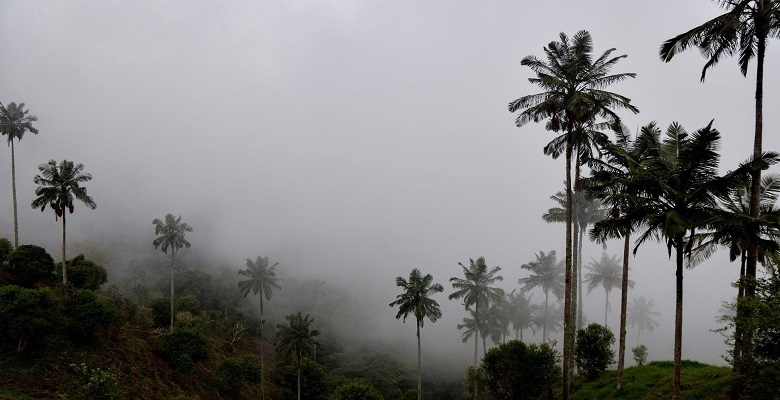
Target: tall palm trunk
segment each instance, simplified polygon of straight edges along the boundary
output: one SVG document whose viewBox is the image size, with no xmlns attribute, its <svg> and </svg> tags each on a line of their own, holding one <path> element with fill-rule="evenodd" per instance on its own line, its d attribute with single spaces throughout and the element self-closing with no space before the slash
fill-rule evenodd
<svg viewBox="0 0 780 400">
<path fill-rule="evenodd" d="M 577 313 L 577 330 L 583 329 L 584 320 L 583 319 L 583 294 L 582 271 L 582 246 L 585 230 L 586 232 L 586 226 L 580 226 L 579 235 L 579 244 L 577 258 L 577 267 L 578 271 L 577 278 L 578 282 L 577 284 L 578 288 L 577 293 L 578 300 Z"/>
<path fill-rule="evenodd" d="M 479 312 L 478 314 L 479 306 L 479 302 L 475 302 L 475 311 L 474 315 L 475 323 L 475 332 L 474 337 L 475 335 L 474 346 L 474 367 L 477 367 L 478 359 L 478 338 L 480 334 L 479 317 Z"/>
<path fill-rule="evenodd" d="M 264 343 L 263 331 L 265 321 L 264 317 L 263 294 L 262 289 L 259 291 L 260 297 L 260 315 L 261 319 L 260 324 L 260 377 L 261 395 L 261 399 L 264 400 L 265 399 L 264 394 L 264 379 L 263 375 L 264 369 L 264 353 L 263 349 Z"/>
<path fill-rule="evenodd" d="M 566 228 L 565 277 L 564 300 L 564 337 L 563 372 L 563 387 L 562 396 L 563 400 L 569 400 L 570 382 L 570 368 L 573 352 L 573 326 L 571 318 L 572 294 L 572 207 L 573 200 L 572 195 L 571 168 L 572 156 L 572 144 L 569 139 L 566 144 Z M 569 129 L 568 135 L 571 136 L 571 130 Z"/>
<path fill-rule="evenodd" d="M 608 311 L 610 307 L 609 302 L 609 291 L 605 290 L 605 310 L 604 315 L 605 321 L 604 326 L 607 327 L 608 327 Z"/>
<path fill-rule="evenodd" d="M 626 334 L 627 295 L 628 285 L 628 269 L 629 245 L 630 247 L 629 233 L 627 232 L 624 238 L 623 261 L 623 267 L 621 283 L 621 303 L 620 320 L 619 343 L 618 370 L 618 389 L 622 388 L 623 383 L 625 360 Z"/>
<path fill-rule="evenodd" d="M 11 168 L 12 188 L 13 208 L 14 230 L 14 248 L 17 248 L 19 246 L 18 235 L 18 228 L 17 205 L 17 195 L 15 181 L 15 160 L 14 143 L 11 137 L 10 143 L 11 151 Z"/>
<path fill-rule="evenodd" d="M 61 252 L 62 264 L 62 268 L 63 286 L 67 286 L 67 280 L 66 257 L 66 214 L 67 212 L 66 207 L 63 207 L 62 212 L 62 248 Z"/>
<path fill-rule="evenodd" d="M 543 320 L 543 343 L 547 344 L 547 335 L 548 313 L 548 305 L 549 291 L 545 291 L 545 304 Z"/>
<path fill-rule="evenodd" d="M 174 325 L 174 321 L 175 291 L 174 285 L 175 279 L 175 247 L 172 247 L 172 257 L 170 271 L 170 329 L 172 332 Z"/>
<path fill-rule="evenodd" d="M 683 235 L 677 235 L 674 239 L 676 247 L 676 304 L 674 344 L 674 366 L 673 389 L 673 400 L 681 400 L 681 357 L 682 335 L 683 309 L 683 245 L 684 247 Z"/>
<path fill-rule="evenodd" d="M 301 356 L 300 351 L 297 356 L 297 400 L 301 400 L 301 377 L 300 364 Z"/>
<path fill-rule="evenodd" d="M 421 358 L 421 350 L 420 327 L 420 322 L 418 319 L 417 324 L 417 358 L 418 380 L 417 390 L 418 394 L 418 400 L 422 400 L 422 388 Z"/>
<path fill-rule="evenodd" d="M 574 329 L 579 329 L 580 324 L 579 317 L 581 313 L 580 306 L 577 302 L 578 291 L 581 291 L 581 286 L 578 284 L 580 255 L 582 251 L 582 237 L 580 231 L 579 205 L 577 201 L 573 201 L 572 204 L 573 223 L 572 232 L 573 245 L 572 254 L 572 310 L 572 321 L 576 328 Z M 574 190 L 575 198 L 581 192 L 580 177 L 580 158 L 578 150 L 576 158 L 575 167 Z M 572 362 L 572 368 L 574 363 Z"/>
</svg>

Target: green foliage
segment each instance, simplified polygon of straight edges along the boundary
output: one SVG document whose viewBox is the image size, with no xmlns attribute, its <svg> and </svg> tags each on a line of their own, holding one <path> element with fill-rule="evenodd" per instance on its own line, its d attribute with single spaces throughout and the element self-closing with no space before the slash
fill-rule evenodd
<svg viewBox="0 0 780 400">
<path fill-rule="evenodd" d="M 0 264 L 4 263 L 7 259 L 10 254 L 13 250 L 13 247 L 11 243 L 8 239 L 4 238 L 0 238 Z"/>
<path fill-rule="evenodd" d="M 119 381 L 117 375 L 110 371 L 100 369 L 102 368 L 89 369 L 85 363 L 78 365 L 72 364 L 70 365 L 82 378 L 83 393 L 86 398 L 92 400 L 110 400 L 118 398 L 119 386 Z"/>
<path fill-rule="evenodd" d="M 103 284 L 107 282 L 107 271 L 103 266 L 86 259 L 82 253 L 77 256 L 66 263 L 68 280 L 75 288 L 80 289 L 97 290 Z M 57 277 L 62 280 L 62 264 L 60 261 L 57 265 Z"/>
<path fill-rule="evenodd" d="M 310 360 L 303 359 L 300 365 L 301 387 L 301 399 L 310 400 L 326 400 L 332 388 L 332 381 L 330 376 L 326 370 L 319 364 Z M 280 385 L 282 389 L 282 399 L 297 399 L 297 368 L 293 365 L 288 365 L 280 364 L 275 374 L 280 377 Z"/>
<path fill-rule="evenodd" d="M 167 297 L 154 297 L 149 303 L 149 307 L 152 311 L 153 319 L 155 327 L 166 327 L 169 325 L 170 317 L 170 303 Z"/>
<path fill-rule="evenodd" d="M 59 314 L 59 304 L 49 289 L 30 289 L 17 286 L 5 286 L 0 289 L 0 332 L 6 337 L 17 339 L 17 352 L 23 352 L 29 339 L 39 339 L 45 334 L 54 330 Z"/>
<path fill-rule="evenodd" d="M 37 283 L 48 283 L 52 281 L 54 277 L 55 264 L 53 258 L 48 254 L 44 248 L 34 245 L 23 245 L 12 251 L 8 256 L 8 263 L 6 267 L 7 272 L 11 274 L 14 280 L 22 286 L 30 288 L 34 287 Z"/>
<path fill-rule="evenodd" d="M 403 363 L 396 355 L 385 353 L 361 353 L 357 354 L 339 353 L 320 359 L 335 381 L 339 384 L 356 380 L 367 383 L 377 389 L 385 399 L 399 399 L 404 392 L 416 387 L 416 372 Z"/>
<path fill-rule="evenodd" d="M 555 350 L 546 344 L 540 346 L 535 344 L 527 345 L 515 339 L 488 351 L 483 358 L 481 367 L 484 372 L 488 391 L 493 399 L 515 399 L 519 400 L 528 399 L 535 399 L 550 389 L 559 372 L 556 363 L 558 358 Z"/>
<path fill-rule="evenodd" d="M 172 365 L 176 368 L 177 372 L 184 374 L 189 373 L 194 368 L 195 362 L 207 358 L 209 351 L 207 339 L 205 335 L 200 329 L 191 327 L 177 327 L 164 337 L 162 348 Z"/>
<path fill-rule="evenodd" d="M 606 327 L 598 324 L 592 323 L 583 330 L 578 330 L 575 352 L 576 362 L 579 369 L 586 374 L 589 380 L 597 378 L 613 364 L 615 355 L 611 347 L 615 341 L 614 334 Z"/>
<path fill-rule="evenodd" d="M 643 365 L 647 362 L 648 352 L 647 347 L 644 345 L 639 345 L 639 346 L 632 348 L 633 358 L 639 367 Z"/>
<path fill-rule="evenodd" d="M 336 388 L 329 398 L 331 400 L 382 400 L 384 399 L 376 389 L 368 383 L 359 381 L 352 381 L 345 383 Z M 415 399 L 417 398 L 415 393 Z"/>
<path fill-rule="evenodd" d="M 228 395 L 236 398 L 240 393 L 242 386 L 247 382 L 255 383 L 260 382 L 260 376 L 261 368 L 259 359 L 253 355 L 246 355 L 241 362 L 233 358 L 229 358 L 222 362 L 219 368 L 221 389 Z"/>
<path fill-rule="evenodd" d="M 180 297 L 176 300 L 175 307 L 175 312 L 188 312 L 195 316 L 199 316 L 201 311 L 200 303 L 194 295 L 190 295 Z"/>
<path fill-rule="evenodd" d="M 65 319 L 65 331 L 72 339 L 89 342 L 94 339 L 95 334 L 99 329 L 108 327 L 121 325 L 122 319 L 118 309 L 113 303 L 99 300 L 93 291 L 83 289 L 78 290 L 65 301 L 63 312 Z"/>
</svg>

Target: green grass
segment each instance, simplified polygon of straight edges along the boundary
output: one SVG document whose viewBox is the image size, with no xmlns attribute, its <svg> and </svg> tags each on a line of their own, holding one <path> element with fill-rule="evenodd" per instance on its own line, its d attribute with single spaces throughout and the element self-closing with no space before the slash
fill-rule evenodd
<svg viewBox="0 0 780 400">
<path fill-rule="evenodd" d="M 589 382 L 582 380 L 575 381 L 572 388 L 573 394 L 571 398 L 579 400 L 592 399 L 667 399 L 672 397 L 673 362 L 669 361 L 656 361 L 640 367 L 626 368 L 624 375 L 624 384 L 621 390 L 617 390 L 617 371 L 609 371 L 596 380 Z M 682 366 L 682 398 L 693 400 L 720 400 L 728 398 L 729 382 L 731 368 L 715 366 L 685 360 Z"/>
</svg>

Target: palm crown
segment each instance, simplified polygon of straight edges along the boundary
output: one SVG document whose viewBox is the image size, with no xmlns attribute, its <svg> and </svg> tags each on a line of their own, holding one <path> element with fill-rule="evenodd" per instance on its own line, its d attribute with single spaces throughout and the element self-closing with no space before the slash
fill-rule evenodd
<svg viewBox="0 0 780 400">
<path fill-rule="evenodd" d="M 269 262 L 268 257 L 261 257 L 259 255 L 254 263 L 251 259 L 246 259 L 246 269 L 238 272 L 241 275 L 249 278 L 238 283 L 239 290 L 246 297 L 250 292 L 254 295 L 260 293 L 261 297 L 265 297 L 267 301 L 271 298 L 273 289 L 281 289 L 277 282 L 275 268 L 279 263 L 269 266 Z"/>
<path fill-rule="evenodd" d="M 75 164 L 71 161 L 63 160 L 58 164 L 53 160 L 49 160 L 47 164 L 42 164 L 38 167 L 41 174 L 34 176 L 34 183 L 40 186 L 34 191 L 37 197 L 32 202 L 31 206 L 35 209 L 40 208 L 43 212 L 47 205 L 55 212 L 57 218 L 63 216 L 66 209 L 73 214 L 75 200 L 82 201 L 89 209 L 94 209 L 96 205 L 93 199 L 87 194 L 87 189 L 80 184 L 90 181 L 93 177 L 88 173 L 82 173 L 84 164 Z"/>
<path fill-rule="evenodd" d="M 403 318 L 404 323 L 409 313 L 414 315 L 420 327 L 424 325 L 424 318 L 427 318 L 434 322 L 440 318 L 442 314 L 438 303 L 429 297 L 433 294 L 443 292 L 444 288 L 441 284 L 433 283 L 433 278 L 431 274 L 422 275 L 418 268 L 414 268 L 410 273 L 408 281 L 402 277 L 396 277 L 396 285 L 404 290 L 390 305 L 391 307 L 395 306 L 399 306 L 399 310 L 396 316 L 397 320 Z"/>
<path fill-rule="evenodd" d="M 182 223 L 182 216 L 174 217 L 171 213 L 167 213 L 164 221 L 156 218 L 152 221 L 155 226 L 155 234 L 160 235 L 152 242 L 155 248 L 160 247 L 163 252 L 167 254 L 168 247 L 172 249 L 172 256 L 178 249 L 185 248 L 190 248 L 191 244 L 185 238 L 186 232 L 192 232 L 193 228 L 186 223 Z"/>
<path fill-rule="evenodd" d="M 0 133 L 7 136 L 7 140 L 10 144 L 14 139 L 21 140 L 27 130 L 28 131 L 38 135 L 39 131 L 32 124 L 38 120 L 35 115 L 28 115 L 30 111 L 24 109 L 26 103 L 18 103 L 10 102 L 6 107 L 0 102 Z"/>
</svg>

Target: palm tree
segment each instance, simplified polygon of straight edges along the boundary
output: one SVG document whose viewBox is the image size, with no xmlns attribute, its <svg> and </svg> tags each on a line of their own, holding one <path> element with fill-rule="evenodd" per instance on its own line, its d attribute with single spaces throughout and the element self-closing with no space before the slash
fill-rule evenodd
<svg viewBox="0 0 780 400">
<path fill-rule="evenodd" d="M 573 270 L 573 283 L 576 283 L 577 290 L 573 290 L 577 298 L 577 315 L 576 322 L 577 330 L 581 330 L 583 325 L 582 268 L 582 256 L 583 240 L 589 226 L 607 217 L 609 210 L 601 201 L 593 197 L 592 193 L 587 189 L 576 190 L 573 198 L 576 205 L 574 218 L 577 223 L 578 236 L 577 241 L 576 264 L 577 268 Z M 550 198 L 559 205 L 551 208 L 541 217 L 544 221 L 549 223 L 556 222 L 565 222 L 565 192 L 558 192 Z M 587 157 L 588 160 L 593 157 Z"/>
<path fill-rule="evenodd" d="M 644 296 L 640 296 L 640 299 L 633 298 L 633 301 L 628 310 L 628 320 L 632 328 L 636 325 L 638 329 L 637 334 L 637 345 L 639 345 L 640 335 L 642 330 L 653 331 L 655 327 L 659 327 L 659 323 L 653 319 L 653 316 L 660 316 L 660 312 L 653 310 L 654 304 L 653 300 L 646 300 Z"/>
<path fill-rule="evenodd" d="M 14 230 L 14 248 L 19 247 L 18 239 L 17 199 L 15 181 L 15 162 L 14 139 L 20 141 L 27 131 L 38 134 L 38 129 L 33 126 L 33 122 L 37 122 L 37 117 L 33 115 L 29 115 L 29 110 L 24 110 L 25 104 L 10 102 L 6 107 L 0 102 L 0 133 L 7 136 L 7 140 L 11 150 L 11 166 Z"/>
<path fill-rule="evenodd" d="M 668 63 L 677 54 L 691 47 L 698 47 L 704 57 L 708 59 L 702 70 L 701 81 L 705 80 L 707 70 L 715 66 L 723 57 L 737 55 L 741 73 L 746 77 L 750 61 L 756 58 L 755 111 L 755 125 L 753 145 L 753 157 L 757 159 L 763 154 L 763 96 L 764 62 L 768 38 L 780 38 L 780 0 L 720 0 L 716 2 L 727 11 L 686 32 L 676 36 L 664 42 L 659 51 L 660 58 Z M 740 283 L 748 296 L 753 297 L 755 293 L 755 281 L 758 258 L 758 250 L 752 242 L 748 250 L 746 274 L 749 280 Z M 761 171 L 757 170 L 751 174 L 750 216 L 756 221 L 760 215 L 760 193 Z M 740 398 L 743 394 L 745 382 L 741 377 L 749 375 L 748 365 L 743 365 L 739 360 L 735 360 L 735 384 L 733 388 L 732 398 Z M 743 328 L 740 323 L 736 328 L 735 353 L 740 354 L 740 347 L 750 350 L 750 335 L 742 337 Z M 755 238 L 759 237 L 759 228 L 755 223 L 751 227 L 751 236 Z M 738 314 L 749 311 L 738 306 Z"/>
<path fill-rule="evenodd" d="M 276 346 L 277 350 L 282 356 L 287 357 L 294 356 L 296 361 L 297 373 L 297 399 L 301 399 L 300 363 L 303 356 L 311 354 L 314 348 L 317 344 L 315 338 L 319 335 L 319 331 L 310 329 L 313 319 L 309 319 L 308 313 L 304 318 L 300 312 L 286 316 L 287 325 L 278 325 L 277 330 L 277 342 Z"/>
<path fill-rule="evenodd" d="M 260 294 L 260 339 L 263 340 L 264 316 L 264 304 L 263 299 L 270 300 L 272 296 L 273 289 L 282 289 L 277 283 L 275 268 L 279 263 L 269 266 L 269 262 L 268 257 L 260 257 L 259 255 L 254 263 L 251 259 L 246 259 L 246 269 L 237 273 L 250 279 L 238 281 L 238 287 L 245 298 L 250 292 L 254 295 Z M 261 343 L 260 350 L 260 354 L 261 368 L 260 373 L 261 395 L 264 400 L 263 366 L 264 358 L 263 347 Z"/>
<path fill-rule="evenodd" d="M 93 179 L 90 173 L 81 173 L 84 169 L 84 164 L 75 164 L 71 161 L 63 160 L 58 164 L 53 160 L 49 160 L 48 163 L 39 165 L 40 174 L 35 176 L 33 180 L 38 186 L 35 191 L 36 198 L 32 202 L 30 206 L 34 209 L 40 208 L 43 213 L 47 205 L 55 212 L 55 220 L 62 217 L 62 269 L 63 285 L 67 285 L 66 260 L 66 210 L 72 214 L 75 207 L 75 200 L 79 200 L 91 209 L 96 209 L 96 203 L 87 193 L 87 189 L 80 185 Z"/>
<path fill-rule="evenodd" d="M 528 277 L 519 279 L 518 284 L 522 285 L 521 293 L 526 293 L 536 287 L 540 287 L 545 295 L 543 325 L 543 342 L 547 343 L 547 336 L 549 295 L 551 291 L 559 301 L 563 297 L 564 289 L 564 285 L 562 281 L 564 276 L 564 269 L 562 263 L 557 262 L 556 257 L 556 253 L 554 250 L 545 254 L 542 250 L 536 256 L 536 261 L 521 265 L 521 268 L 529 270 L 532 274 Z"/>
<path fill-rule="evenodd" d="M 507 295 L 508 308 L 509 312 L 509 318 L 512 328 L 515 333 L 515 339 L 518 340 L 523 341 L 523 330 L 530 328 L 532 328 L 534 321 L 534 315 L 540 307 L 536 304 L 531 303 L 530 296 L 526 297 L 524 293 L 514 290 Z"/>
<path fill-rule="evenodd" d="M 521 97 L 509 103 L 508 108 L 510 112 L 521 110 L 515 121 L 519 128 L 531 121 L 537 122 L 548 120 L 547 129 L 557 132 L 562 129 L 566 132 L 563 138 L 566 167 L 566 242 L 564 307 L 566 311 L 565 323 L 563 373 L 564 382 L 563 399 L 569 399 L 570 371 L 573 359 L 574 329 L 571 312 L 572 244 L 572 217 L 573 207 L 571 177 L 571 162 L 576 143 L 581 143 L 596 119 L 603 118 L 612 126 L 620 126 L 620 119 L 612 108 L 625 108 L 635 113 L 639 110 L 630 103 L 630 99 L 604 89 L 611 84 L 635 77 L 634 73 L 610 74 L 611 68 L 624 56 L 610 57 L 614 49 L 610 49 L 594 60 L 592 56 L 592 39 L 588 31 L 578 31 L 570 41 L 564 33 L 560 33 L 560 42 L 551 42 L 544 48 L 547 63 L 532 56 L 525 56 L 520 65 L 528 66 L 536 75 L 530 82 L 539 86 L 542 92 Z"/>
<path fill-rule="evenodd" d="M 482 333 L 482 322 L 480 312 L 480 308 L 487 309 L 491 302 L 498 302 L 503 296 L 503 289 L 489 286 L 496 281 L 503 281 L 503 277 L 496 274 L 502 269 L 496 266 L 488 270 L 484 257 L 479 257 L 476 261 L 471 258 L 468 268 L 461 263 L 457 263 L 462 267 L 465 279 L 454 277 L 450 278 L 451 285 L 456 291 L 449 295 L 450 300 L 463 298 L 463 304 L 468 311 L 474 305 L 473 312 L 477 330 Z M 474 350 L 474 366 L 476 366 L 478 361 L 477 354 L 477 335 L 475 335 Z"/>
<path fill-rule="evenodd" d="M 416 320 L 418 384 L 418 400 L 422 399 L 421 345 L 420 334 L 420 330 L 426 317 L 434 322 L 440 318 L 442 314 L 438 303 L 429 297 L 433 294 L 443 292 L 444 288 L 441 284 L 433 283 L 433 277 L 429 274 L 422 276 L 420 271 L 416 267 L 410 273 L 408 281 L 400 276 L 396 278 L 396 285 L 405 291 L 398 295 L 395 301 L 389 304 L 390 307 L 399 306 L 399 310 L 396 316 L 397 319 L 403 318 L 404 323 L 409 314 L 413 314 Z"/>
<path fill-rule="evenodd" d="M 666 131 L 666 137 L 662 142 L 656 131 L 649 134 L 647 140 L 656 141 L 655 145 L 649 146 L 653 153 L 635 169 L 635 180 L 623 183 L 631 187 L 627 192 L 633 195 L 628 208 L 622 216 L 597 223 L 594 227 L 594 235 L 616 236 L 626 231 L 626 226 L 642 226 L 644 231 L 636 241 L 635 253 L 639 246 L 649 240 L 665 241 L 670 253 L 675 249 L 676 273 L 676 302 L 673 398 L 680 399 L 683 292 L 683 273 L 684 259 L 690 256 L 693 244 L 692 237 L 697 230 L 710 228 L 712 219 L 718 207 L 718 200 L 726 197 L 757 168 L 766 168 L 779 160 L 776 153 L 767 153 L 756 159 L 752 159 L 735 170 L 721 177 L 717 175 L 720 156 L 717 151 L 720 140 L 720 134 L 711 123 L 690 135 L 678 123 L 672 123 Z"/>
<path fill-rule="evenodd" d="M 586 274 L 586 281 L 588 284 L 588 293 L 600 286 L 604 288 L 606 294 L 606 298 L 604 316 L 604 326 L 608 326 L 607 315 L 610 310 L 609 295 L 612 289 L 619 286 L 622 281 L 622 270 L 620 264 L 616 256 L 609 257 L 606 253 L 602 253 L 601 260 L 592 259 L 587 267 L 590 272 Z M 628 286 L 633 288 L 635 282 L 628 280 Z"/>
<path fill-rule="evenodd" d="M 601 143 L 601 147 L 604 157 L 587 159 L 587 163 L 591 169 L 592 177 L 586 180 L 586 185 L 593 194 L 611 208 L 609 213 L 613 218 L 618 218 L 629 206 L 631 183 L 635 178 L 634 172 L 647 156 L 652 153 L 650 149 L 658 142 L 653 138 L 661 131 L 652 123 L 642 127 L 640 136 L 633 140 L 627 130 L 616 131 L 616 139 L 615 143 L 608 141 Z M 635 228 L 634 221 L 624 220 L 628 223 L 620 230 L 613 232 L 623 239 L 623 261 L 622 270 L 619 343 L 618 374 L 618 388 L 622 388 L 624 374 L 626 341 L 626 320 L 628 288 L 630 236 Z M 602 236 L 591 236 L 591 240 L 603 243 L 610 237 Z"/>
<path fill-rule="evenodd" d="M 169 247 L 171 248 L 170 281 L 170 328 L 172 331 L 174 325 L 175 283 L 175 264 L 177 251 L 182 248 L 190 248 L 191 244 L 185 239 L 186 232 L 192 232 L 194 229 L 187 224 L 182 222 L 182 217 L 175 218 L 172 214 L 168 213 L 165 217 L 165 221 L 156 218 L 152 221 L 155 226 L 155 235 L 161 235 L 154 239 L 153 244 L 156 250 L 159 246 L 166 255 Z"/>
</svg>

